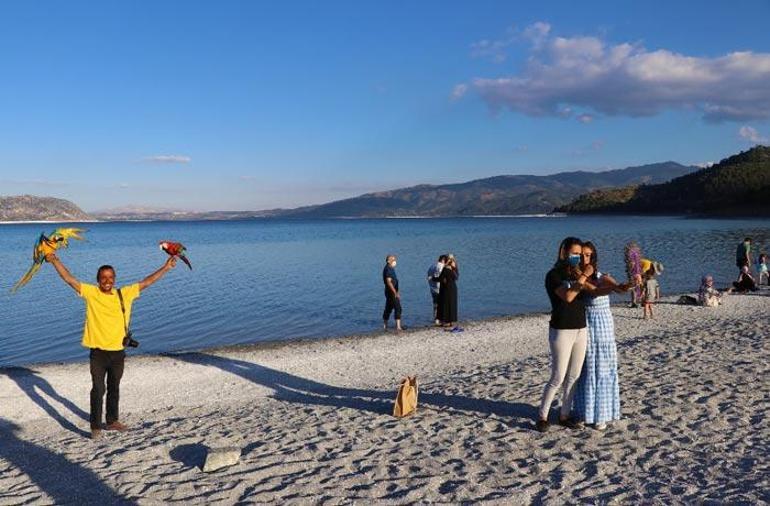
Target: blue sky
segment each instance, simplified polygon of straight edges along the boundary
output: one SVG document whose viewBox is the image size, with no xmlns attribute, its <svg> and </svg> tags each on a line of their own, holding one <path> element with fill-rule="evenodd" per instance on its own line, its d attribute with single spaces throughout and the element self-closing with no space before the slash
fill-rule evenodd
<svg viewBox="0 0 770 506">
<path fill-rule="evenodd" d="M 766 28 L 770 1 L 731 2 L 642 2 L 291 2 L 142 2 L 3 2 L 0 15 L 0 195 L 44 194 L 71 199 L 87 211 L 128 205 L 207 210 L 266 209 L 324 202 L 371 191 L 422 183 L 456 182 L 500 174 L 545 174 L 577 168 L 595 170 L 671 160 L 687 163 L 713 162 L 758 143 L 770 143 L 770 37 Z"/>
</svg>

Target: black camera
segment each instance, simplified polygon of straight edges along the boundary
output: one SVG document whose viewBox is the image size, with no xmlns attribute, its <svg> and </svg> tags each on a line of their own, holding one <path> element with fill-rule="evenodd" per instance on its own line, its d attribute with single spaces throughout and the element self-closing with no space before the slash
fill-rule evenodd
<svg viewBox="0 0 770 506">
<path fill-rule="evenodd" d="M 126 335 L 123 340 L 123 345 L 124 347 L 128 347 L 135 348 L 139 346 L 139 341 L 135 340 L 132 335 L 131 331 L 128 331 Z"/>
</svg>

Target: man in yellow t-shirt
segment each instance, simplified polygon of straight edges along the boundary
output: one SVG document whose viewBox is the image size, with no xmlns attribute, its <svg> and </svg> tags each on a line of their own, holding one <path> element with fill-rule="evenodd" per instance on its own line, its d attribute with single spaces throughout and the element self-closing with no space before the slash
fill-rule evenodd
<svg viewBox="0 0 770 506">
<path fill-rule="evenodd" d="M 90 370 L 92 381 L 92 387 L 90 395 L 90 422 L 92 439 L 97 439 L 101 436 L 103 400 L 106 392 L 106 430 L 126 431 L 127 427 L 119 421 L 119 389 L 124 367 L 125 354 L 123 342 L 130 322 L 132 304 L 142 291 L 153 284 L 176 265 L 176 257 L 169 257 L 163 266 L 140 282 L 117 289 L 115 287 L 115 271 L 112 266 L 104 265 L 97 270 L 97 285 L 82 283 L 70 274 L 54 252 L 46 256 L 46 260 L 53 265 L 60 277 L 83 298 L 86 306 L 86 313 L 82 345 L 90 350 Z"/>
</svg>

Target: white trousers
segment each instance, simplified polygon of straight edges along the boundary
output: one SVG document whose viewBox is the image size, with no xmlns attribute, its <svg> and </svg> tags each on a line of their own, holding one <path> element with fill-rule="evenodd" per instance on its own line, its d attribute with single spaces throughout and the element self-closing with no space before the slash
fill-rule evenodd
<svg viewBox="0 0 770 506">
<path fill-rule="evenodd" d="M 587 343 L 587 328 L 577 329 L 557 329 L 549 328 L 549 343 L 551 355 L 551 377 L 544 390 L 539 413 L 540 419 L 547 419 L 550 407 L 559 388 L 563 387 L 561 411 L 562 417 L 567 417 L 570 413 L 577 380 L 580 376 L 586 353 Z"/>
</svg>

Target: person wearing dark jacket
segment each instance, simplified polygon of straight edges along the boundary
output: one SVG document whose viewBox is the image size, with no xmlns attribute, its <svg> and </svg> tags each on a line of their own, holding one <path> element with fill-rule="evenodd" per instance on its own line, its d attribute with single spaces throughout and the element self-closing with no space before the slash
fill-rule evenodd
<svg viewBox="0 0 770 506">
<path fill-rule="evenodd" d="M 445 266 L 440 275 L 438 280 L 440 284 L 439 301 L 439 309 L 438 313 L 439 319 L 444 327 L 452 328 L 458 320 L 458 302 L 457 281 L 459 278 L 459 271 L 456 260 L 453 256 L 449 255 Z"/>
</svg>

